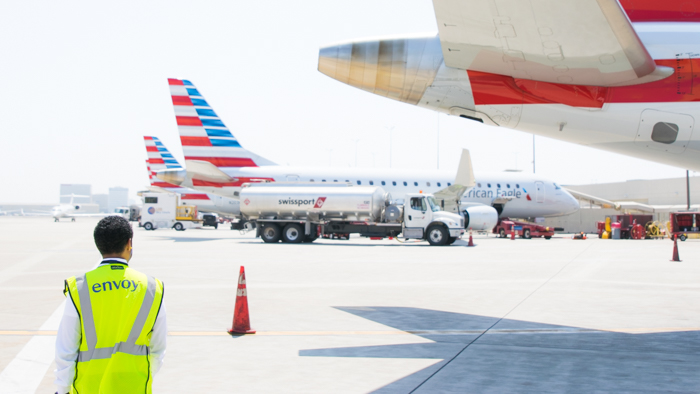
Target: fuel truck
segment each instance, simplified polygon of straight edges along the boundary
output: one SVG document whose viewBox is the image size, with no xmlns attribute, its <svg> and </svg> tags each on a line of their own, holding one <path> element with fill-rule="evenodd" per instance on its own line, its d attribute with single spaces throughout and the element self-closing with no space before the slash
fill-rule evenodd
<svg viewBox="0 0 700 394">
<path fill-rule="evenodd" d="M 458 214 L 443 211 L 432 194 L 407 194 L 403 203 L 393 202 L 390 194 L 380 187 L 370 186 L 355 186 L 343 183 L 325 185 L 296 183 L 292 184 L 269 183 L 265 184 L 244 184 L 240 192 L 241 212 L 243 218 L 256 224 L 256 233 L 265 243 L 276 243 L 280 241 L 287 243 L 314 242 L 318 237 L 347 239 L 351 233 L 375 239 L 400 236 L 404 239 L 425 240 L 436 246 L 452 244 L 465 233 L 464 218 Z"/>
</svg>

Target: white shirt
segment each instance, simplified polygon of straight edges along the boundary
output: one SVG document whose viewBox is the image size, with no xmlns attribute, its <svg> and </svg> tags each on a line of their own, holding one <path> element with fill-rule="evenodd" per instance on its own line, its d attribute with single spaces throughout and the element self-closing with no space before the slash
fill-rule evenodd
<svg viewBox="0 0 700 394">
<path fill-rule="evenodd" d="M 79 350 L 81 337 L 81 326 L 79 316 L 71 300 L 66 300 L 63 316 L 57 333 L 55 362 L 57 366 L 55 373 L 56 379 L 54 383 L 59 394 L 69 393 L 75 376 L 75 368 Z M 151 372 L 153 374 L 157 373 L 162 366 L 165 353 L 167 332 L 165 303 L 164 299 L 155 322 L 149 347 Z M 126 260 L 118 258 L 110 258 L 102 261 L 99 265 L 108 264 L 113 261 L 119 262 L 128 265 Z"/>
</svg>

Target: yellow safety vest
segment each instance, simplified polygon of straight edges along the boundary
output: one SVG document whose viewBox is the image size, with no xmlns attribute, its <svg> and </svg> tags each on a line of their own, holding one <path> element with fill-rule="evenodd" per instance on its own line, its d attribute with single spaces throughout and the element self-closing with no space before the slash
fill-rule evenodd
<svg viewBox="0 0 700 394">
<path fill-rule="evenodd" d="M 162 302 L 164 287 L 161 281 L 132 269 L 126 265 L 118 262 L 101 265 L 97 268 L 81 276 L 68 278 L 65 282 L 65 293 L 69 295 L 80 317 L 81 325 L 81 341 L 76 366 L 76 373 L 71 389 L 71 394 L 113 393 L 152 393 L 152 380 L 149 349 L 152 330 Z"/>
</svg>

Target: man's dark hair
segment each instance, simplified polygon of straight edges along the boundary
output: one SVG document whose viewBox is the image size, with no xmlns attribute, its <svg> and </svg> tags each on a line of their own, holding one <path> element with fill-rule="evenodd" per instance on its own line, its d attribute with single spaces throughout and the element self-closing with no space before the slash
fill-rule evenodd
<svg viewBox="0 0 700 394">
<path fill-rule="evenodd" d="M 133 236 L 133 231 L 128 221 L 122 217 L 118 216 L 107 216 L 98 222 L 94 230 L 94 237 L 95 243 L 99 251 L 102 255 L 111 254 L 117 254 L 123 252 L 128 242 Z"/>
</svg>

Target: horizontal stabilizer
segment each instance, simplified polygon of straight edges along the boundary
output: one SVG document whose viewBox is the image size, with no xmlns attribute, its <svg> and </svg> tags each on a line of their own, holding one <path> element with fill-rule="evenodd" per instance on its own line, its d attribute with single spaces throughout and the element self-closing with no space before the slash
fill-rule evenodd
<svg viewBox="0 0 700 394">
<path fill-rule="evenodd" d="M 216 166 L 208 161 L 190 160 L 185 160 L 188 178 L 219 183 L 234 182 L 238 180 L 231 177 L 221 170 Z"/>
</svg>

